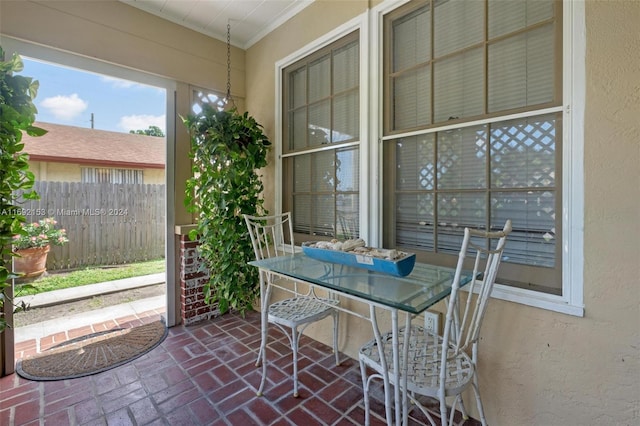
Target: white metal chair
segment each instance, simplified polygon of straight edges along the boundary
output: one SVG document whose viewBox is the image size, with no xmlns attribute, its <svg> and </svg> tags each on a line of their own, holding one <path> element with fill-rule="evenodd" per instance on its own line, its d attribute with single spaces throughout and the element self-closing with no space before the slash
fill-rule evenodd
<svg viewBox="0 0 640 426">
<path fill-rule="evenodd" d="M 509 219 L 501 232 L 483 232 L 466 228 L 459 256 L 452 289 L 448 302 L 444 331 L 441 336 L 420 326 L 414 326 L 400 333 L 400 349 L 404 351 L 404 341 L 409 341 L 407 364 L 407 391 L 409 399 L 426 415 L 432 425 L 436 424 L 426 407 L 417 400 L 418 394 L 439 399 L 441 425 L 452 424 L 458 401 L 464 418 L 468 418 L 461 395 L 465 389 L 472 386 L 482 424 L 487 425 L 480 396 L 477 377 L 478 343 L 481 325 L 501 260 L 507 236 L 511 231 L 511 223 Z M 387 396 L 391 386 L 403 385 L 398 372 L 392 371 L 391 354 L 391 333 L 380 335 L 381 351 L 375 338 L 361 347 L 359 357 L 363 383 L 365 408 L 365 424 L 370 424 L 369 387 L 373 378 L 384 378 L 382 355 L 390 369 L 388 373 L 389 384 L 385 383 L 385 401 L 390 400 Z M 479 279 L 473 279 L 467 286 L 469 292 L 465 301 L 460 299 L 460 278 L 463 267 L 467 267 L 465 259 L 473 259 L 473 277 L 478 277 L 484 263 L 484 272 Z M 446 402 L 446 397 L 454 397 L 449 417 Z M 374 373 L 367 378 L 366 366 L 373 369 Z M 401 355 L 401 373 L 405 361 Z"/>
<path fill-rule="evenodd" d="M 292 349 L 293 359 L 293 377 L 294 385 L 293 396 L 298 398 L 298 357 L 299 341 L 303 331 L 309 325 L 330 315 L 333 317 L 333 347 L 336 365 L 339 365 L 338 344 L 338 311 L 333 308 L 339 304 L 338 300 L 332 297 L 324 298 L 317 297 L 312 287 L 303 293 L 298 293 L 298 285 L 294 282 L 293 296 L 289 298 L 270 303 L 270 299 L 273 287 L 277 280 L 276 275 L 265 273 L 261 278 L 261 309 L 266 318 L 268 323 L 272 323 L 282 330 L 288 338 Z M 295 250 L 291 213 L 287 212 L 278 215 L 260 216 L 243 215 L 248 228 L 254 249 L 256 259 L 260 260 L 280 255 L 293 254 Z M 258 394 L 262 395 L 266 377 L 266 352 L 267 330 L 263 320 L 262 339 L 256 366 L 263 364 L 264 371 Z M 285 241 L 285 229 L 287 230 L 289 242 Z"/>
</svg>

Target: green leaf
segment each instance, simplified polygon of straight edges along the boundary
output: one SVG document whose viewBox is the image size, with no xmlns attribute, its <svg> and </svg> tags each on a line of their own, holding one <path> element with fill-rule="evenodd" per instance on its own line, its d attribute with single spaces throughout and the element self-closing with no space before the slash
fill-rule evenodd
<svg viewBox="0 0 640 426">
<path fill-rule="evenodd" d="M 30 136 L 37 137 L 42 136 L 48 132 L 47 130 L 37 127 L 33 126 L 29 126 L 26 130 L 28 135 Z"/>
<path fill-rule="evenodd" d="M 37 109 L 33 102 L 40 84 L 32 78 L 13 74 L 23 70 L 23 62 L 19 55 L 14 53 L 9 61 L 5 61 L 4 51 L 0 46 L 0 174 L 2 178 L 0 182 L 0 196 L 2 211 L 14 212 L 0 215 L 0 292 L 4 291 L 8 285 L 7 282 L 16 276 L 8 272 L 7 266 L 14 254 L 11 249 L 12 237 L 21 232 L 20 224 L 26 220 L 23 215 L 15 214 L 18 208 L 17 204 L 26 199 L 37 199 L 38 195 L 34 191 L 30 191 L 34 182 L 34 175 L 29 170 L 28 155 L 22 152 L 24 145 L 21 141 L 24 131 L 33 136 L 40 136 L 47 131 L 33 126 Z M 0 332 L 9 325 L 4 319 L 0 317 Z M 4 306 L 5 298 L 0 296 L 0 308 Z M 21 196 L 15 195 L 22 192 Z"/>
<path fill-rule="evenodd" d="M 200 239 L 199 253 L 209 271 L 215 271 L 207 286 L 207 303 L 217 303 L 221 312 L 234 308 L 243 313 L 250 309 L 259 291 L 258 271 L 246 263 L 253 258 L 253 250 L 241 213 L 263 213 L 262 185 L 256 169 L 265 165 L 268 151 L 268 140 L 262 131 L 262 127 L 247 113 L 239 114 L 237 110 L 219 111 L 209 105 L 204 105 L 201 114 L 187 116 L 183 121 L 191 136 L 191 149 L 189 155 L 193 160 L 192 177 L 188 179 L 185 191 L 185 204 L 188 210 L 196 214 L 198 225 L 195 231 Z"/>
</svg>

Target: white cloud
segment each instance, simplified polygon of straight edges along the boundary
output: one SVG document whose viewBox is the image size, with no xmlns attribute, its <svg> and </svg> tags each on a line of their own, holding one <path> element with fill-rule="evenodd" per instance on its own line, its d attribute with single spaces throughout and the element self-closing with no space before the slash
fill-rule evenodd
<svg viewBox="0 0 640 426">
<path fill-rule="evenodd" d="M 130 116 L 125 116 L 121 117 L 119 123 L 119 127 L 123 130 L 127 132 L 131 130 L 147 130 L 151 126 L 156 126 L 166 133 L 165 126 L 166 128 L 166 115 L 152 116 L 154 115 L 132 115 Z"/>
<path fill-rule="evenodd" d="M 101 81 L 112 86 L 113 88 L 122 89 L 153 89 L 159 91 L 163 91 L 164 89 L 139 83 L 133 81 L 121 79 L 113 77 L 107 76 L 100 76 Z"/>
<path fill-rule="evenodd" d="M 69 96 L 60 95 L 53 97 L 46 98 L 40 102 L 40 106 L 45 109 L 57 119 L 69 121 L 72 120 L 84 112 L 88 107 L 88 102 L 84 101 L 75 93 Z"/>
<path fill-rule="evenodd" d="M 120 79 L 118 78 L 106 76 L 100 76 L 101 81 L 110 84 L 112 87 L 117 88 L 129 88 L 137 86 L 141 86 L 137 83 L 132 81 Z"/>
</svg>

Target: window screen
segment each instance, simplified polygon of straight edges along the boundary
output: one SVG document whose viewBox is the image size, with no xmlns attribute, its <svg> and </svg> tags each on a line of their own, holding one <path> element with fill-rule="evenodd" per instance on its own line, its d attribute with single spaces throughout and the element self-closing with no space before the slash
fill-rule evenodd
<svg viewBox="0 0 640 426">
<path fill-rule="evenodd" d="M 283 199 L 283 211 L 292 211 L 294 232 L 302 235 L 295 237 L 299 241 L 327 238 L 353 238 L 359 236 L 359 172 L 360 168 L 359 141 L 360 118 L 359 47 L 358 31 L 340 40 L 285 68 L 283 72 Z"/>
<path fill-rule="evenodd" d="M 561 3 L 548 0 L 513 1 L 435 0 L 410 2 L 385 17 L 384 84 L 384 244 L 418 252 L 419 259 L 452 265 L 462 239 L 463 228 L 501 229 L 506 219 L 512 219 L 514 230 L 506 247 L 501 274 L 502 282 L 557 294 L 561 287 L 561 216 L 561 111 Z"/>
</svg>

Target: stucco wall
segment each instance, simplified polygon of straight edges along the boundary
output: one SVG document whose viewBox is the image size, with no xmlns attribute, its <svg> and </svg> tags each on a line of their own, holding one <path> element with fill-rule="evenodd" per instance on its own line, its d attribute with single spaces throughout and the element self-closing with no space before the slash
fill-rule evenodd
<svg viewBox="0 0 640 426">
<path fill-rule="evenodd" d="M 31 161 L 30 164 L 30 169 L 34 174 L 36 180 L 41 181 L 81 182 L 81 167 L 79 164 Z M 145 184 L 165 184 L 165 173 L 163 169 L 143 169 L 143 179 Z"/>
<path fill-rule="evenodd" d="M 53 163 L 38 161 L 30 161 L 29 168 L 34 173 L 36 181 L 58 181 L 79 182 L 81 179 L 81 173 L 80 166 L 76 164 Z"/>
<path fill-rule="evenodd" d="M 637 26 L 640 21 L 640 1 L 587 1 L 586 6 L 587 49 L 586 56 L 586 125 L 584 130 L 585 208 L 584 291 L 585 317 L 581 318 L 494 299 L 488 308 L 481 348 L 481 385 L 489 423 L 499 425 L 628 425 L 640 423 L 640 292 L 638 285 L 640 258 L 639 230 L 640 206 L 640 132 L 638 126 L 640 95 L 639 59 L 640 43 Z M 270 136 L 274 136 L 274 82 L 271 74 L 276 62 L 364 11 L 367 1 L 339 3 L 327 1 L 313 5 L 247 51 L 247 108 L 265 127 Z M 341 349 L 354 357 L 360 343 L 371 335 L 370 325 L 344 314 L 341 319 Z M 272 163 L 264 170 L 268 202 L 273 203 L 274 187 L 274 168 Z M 330 344 L 329 323 L 309 328 L 311 336 Z"/>
</svg>

